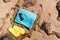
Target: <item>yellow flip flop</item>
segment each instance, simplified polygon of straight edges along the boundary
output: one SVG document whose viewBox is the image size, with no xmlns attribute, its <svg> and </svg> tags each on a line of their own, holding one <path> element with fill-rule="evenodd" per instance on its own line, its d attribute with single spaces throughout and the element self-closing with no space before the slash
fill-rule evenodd
<svg viewBox="0 0 60 40">
<path fill-rule="evenodd" d="M 15 37 L 21 36 L 20 35 L 20 33 L 16 30 L 11 27 L 8 29 Z"/>
<path fill-rule="evenodd" d="M 22 28 L 18 26 L 14 26 L 13 29 L 17 30 L 20 34 L 25 34 L 25 30 Z"/>
</svg>

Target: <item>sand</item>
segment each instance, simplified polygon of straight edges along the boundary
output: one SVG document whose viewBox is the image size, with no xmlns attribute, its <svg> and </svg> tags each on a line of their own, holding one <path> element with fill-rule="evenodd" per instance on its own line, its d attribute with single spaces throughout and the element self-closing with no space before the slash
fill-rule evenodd
<svg viewBox="0 0 60 40">
<path fill-rule="evenodd" d="M 56 18 L 58 18 L 58 11 L 56 7 L 57 3 L 59 0 L 18 0 L 20 1 L 16 0 L 0 0 L 0 38 L 8 34 L 10 34 L 8 36 L 12 35 L 13 37 L 10 37 L 14 39 L 12 40 L 60 40 L 60 26 L 59 28 L 60 24 L 60 21 Z M 17 38 L 15 38 L 8 30 L 9 27 L 15 25 L 22 26 L 18 24 L 13 22 L 15 16 L 19 8 L 23 8 L 28 10 L 36 14 L 37 16 L 37 18 L 32 29 L 28 30 L 27 28 L 23 28 L 26 30 L 26 34 Z M 26 35 L 27 35 L 27 36 L 26 37 Z"/>
</svg>

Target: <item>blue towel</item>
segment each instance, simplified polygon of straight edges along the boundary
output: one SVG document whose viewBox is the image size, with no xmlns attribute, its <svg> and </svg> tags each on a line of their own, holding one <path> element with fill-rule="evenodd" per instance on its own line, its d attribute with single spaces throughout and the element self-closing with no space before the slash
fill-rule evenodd
<svg viewBox="0 0 60 40">
<path fill-rule="evenodd" d="M 37 15 L 27 10 L 20 8 L 17 13 L 15 17 L 14 22 L 19 23 L 17 24 L 21 24 L 30 29 L 31 29 L 36 19 Z"/>
</svg>

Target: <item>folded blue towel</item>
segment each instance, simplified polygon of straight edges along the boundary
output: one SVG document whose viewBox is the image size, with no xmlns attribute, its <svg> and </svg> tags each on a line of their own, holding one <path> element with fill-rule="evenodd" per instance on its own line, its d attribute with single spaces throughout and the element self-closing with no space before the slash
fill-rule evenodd
<svg viewBox="0 0 60 40">
<path fill-rule="evenodd" d="M 15 17 L 14 22 L 19 23 L 17 24 L 21 24 L 25 26 L 30 29 L 31 29 L 36 19 L 37 15 L 27 10 L 20 8 L 17 13 Z"/>
</svg>

